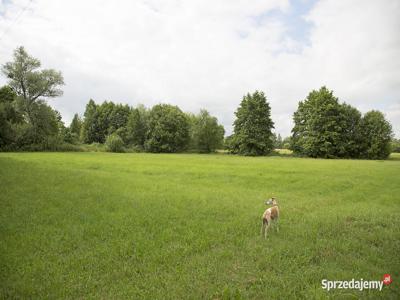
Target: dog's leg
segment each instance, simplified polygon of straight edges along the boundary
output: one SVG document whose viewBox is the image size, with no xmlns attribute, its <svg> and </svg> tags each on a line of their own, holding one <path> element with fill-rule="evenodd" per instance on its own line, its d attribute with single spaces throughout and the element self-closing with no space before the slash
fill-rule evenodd
<svg viewBox="0 0 400 300">
<path fill-rule="evenodd" d="M 271 224 L 271 220 L 269 219 L 265 219 L 263 220 L 264 224 L 264 238 L 267 238 L 268 230 Z"/>
<path fill-rule="evenodd" d="M 268 230 L 270 225 L 268 224 L 267 224 L 265 229 L 264 236 L 265 240 L 267 238 Z"/>
<path fill-rule="evenodd" d="M 261 232 L 262 237 L 264 234 L 265 227 L 264 226 L 264 221 L 262 221 Z"/>
</svg>

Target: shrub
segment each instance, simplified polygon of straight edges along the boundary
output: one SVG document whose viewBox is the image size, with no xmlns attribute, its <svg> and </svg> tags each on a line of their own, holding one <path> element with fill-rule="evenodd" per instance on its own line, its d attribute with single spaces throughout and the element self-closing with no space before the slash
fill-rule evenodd
<svg viewBox="0 0 400 300">
<path fill-rule="evenodd" d="M 122 139 L 118 134 L 114 133 L 112 134 L 107 136 L 105 144 L 106 148 L 107 151 L 112 152 L 124 152 L 124 143 Z"/>
</svg>

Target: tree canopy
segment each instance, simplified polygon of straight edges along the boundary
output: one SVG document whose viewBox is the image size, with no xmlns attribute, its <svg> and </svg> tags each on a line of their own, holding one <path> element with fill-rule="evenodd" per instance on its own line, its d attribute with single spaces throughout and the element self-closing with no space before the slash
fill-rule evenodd
<svg viewBox="0 0 400 300">
<path fill-rule="evenodd" d="M 47 104 L 46 100 L 63 95 L 61 87 L 65 84 L 61 72 L 51 69 L 43 69 L 39 60 L 29 55 L 23 46 L 14 49 L 12 61 L 4 63 L 1 67 L 1 72 L 8 80 L 7 85 L 0 89 L 0 150 L 47 150 L 56 149 L 61 145 L 74 146 L 81 143 L 106 143 L 108 151 L 124 151 L 130 147 L 136 151 L 163 152 L 178 152 L 186 150 L 209 153 L 223 147 L 236 154 L 255 156 L 268 154 L 275 148 L 291 148 L 296 155 L 327 158 L 352 158 L 383 159 L 388 157 L 391 151 L 399 151 L 399 141 L 394 139 L 391 125 L 381 112 L 373 110 L 363 115 L 359 110 L 346 103 L 340 103 L 331 90 L 325 87 L 311 91 L 305 99 L 299 102 L 297 110 L 293 114 L 294 125 L 291 136 L 284 139 L 279 134 L 273 133 L 274 123 L 271 118 L 271 108 L 263 91 L 257 91 L 245 95 L 236 111 L 232 135 L 224 139 L 225 129 L 218 122 L 217 118 L 204 109 L 197 114 L 182 112 L 179 107 L 167 104 L 159 104 L 147 109 L 143 104 L 135 107 L 107 101 L 97 104 L 92 98 L 88 102 L 82 118 L 76 113 L 69 127 L 64 126 L 60 113 Z"/>
<path fill-rule="evenodd" d="M 23 104 L 24 113 L 26 113 L 28 118 L 31 122 L 35 122 L 32 118 L 33 110 L 33 103 L 41 99 L 61 96 L 63 92 L 60 88 L 64 83 L 62 73 L 53 69 L 41 69 L 40 71 L 41 64 L 39 60 L 29 55 L 23 47 L 18 47 L 14 52 L 13 57 L 13 61 L 5 63 L 2 67 L 2 72 L 8 79 L 8 86 L 10 86 L 14 92 L 24 100 L 22 104 Z"/>
<path fill-rule="evenodd" d="M 137 107 L 132 109 L 130 114 L 128 118 L 127 127 L 127 144 L 131 144 L 144 149 L 145 143 L 147 136 L 149 117 L 149 111 L 142 105 L 138 105 Z"/>
<path fill-rule="evenodd" d="M 55 97 L 62 95 L 62 91 L 60 88 L 64 83 L 61 73 L 52 69 L 40 69 L 41 65 L 39 60 L 29 55 L 23 47 L 18 47 L 14 52 L 13 57 L 13 61 L 5 63 L 1 68 L 1 72 L 8 80 L 8 85 L 1 89 L 0 119 L 1 127 L 0 132 L 1 140 L 0 147 L 8 149 L 54 149 L 54 147 L 63 141 L 64 125 L 61 120 L 61 115 L 47 104 L 44 99 Z"/>
<path fill-rule="evenodd" d="M 187 116 L 176 106 L 165 104 L 158 104 L 152 108 L 149 115 L 149 119 L 147 137 L 145 144 L 146 149 L 151 152 L 179 152 L 185 150 L 189 143 L 189 124 Z"/>
<path fill-rule="evenodd" d="M 210 115 L 208 111 L 203 109 L 198 115 L 192 115 L 191 125 L 192 129 L 191 132 L 192 146 L 200 152 L 208 153 L 213 152 L 220 147 L 222 147 L 224 136 L 225 131 L 223 126 L 218 124 L 217 118 Z"/>
<path fill-rule="evenodd" d="M 373 111 L 366 114 L 362 117 L 361 113 L 355 108 L 345 103 L 341 104 L 331 91 L 325 87 L 321 87 L 318 91 L 313 90 L 304 101 L 300 101 L 297 110 L 293 115 L 294 125 L 292 132 L 292 148 L 295 153 L 302 155 L 313 157 L 334 158 L 338 157 L 353 158 L 384 158 L 388 156 L 390 152 L 391 126 L 380 112 Z"/>
<path fill-rule="evenodd" d="M 230 142 L 230 148 L 231 152 L 246 155 L 250 155 L 254 156 L 259 155 L 267 155 L 273 148 L 273 138 L 272 129 L 274 128 L 274 124 L 271 118 L 271 110 L 268 102 L 263 92 L 255 91 L 254 93 L 245 95 L 240 105 L 235 113 L 236 119 L 234 122 L 234 133 Z"/>
<path fill-rule="evenodd" d="M 361 123 L 362 147 L 362 157 L 370 159 L 384 159 L 388 157 L 391 151 L 391 147 L 390 143 L 392 138 L 392 129 L 391 124 L 387 121 L 382 113 L 375 110 L 373 110 L 366 113 L 362 119 Z"/>
</svg>

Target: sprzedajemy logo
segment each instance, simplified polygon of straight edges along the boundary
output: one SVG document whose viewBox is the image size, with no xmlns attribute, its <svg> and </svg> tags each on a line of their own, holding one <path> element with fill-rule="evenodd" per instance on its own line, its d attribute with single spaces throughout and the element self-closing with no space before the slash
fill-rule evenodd
<svg viewBox="0 0 400 300">
<path fill-rule="evenodd" d="M 377 280 L 373 281 L 364 280 L 364 279 L 357 280 L 353 279 L 348 281 L 334 281 L 325 279 L 321 280 L 322 288 L 327 290 L 328 292 L 332 289 L 356 289 L 361 291 L 367 289 L 379 289 L 379 291 L 381 291 L 383 287 L 383 285 L 388 285 L 392 283 L 392 279 L 390 274 L 385 274 L 382 280 L 381 281 Z"/>
</svg>

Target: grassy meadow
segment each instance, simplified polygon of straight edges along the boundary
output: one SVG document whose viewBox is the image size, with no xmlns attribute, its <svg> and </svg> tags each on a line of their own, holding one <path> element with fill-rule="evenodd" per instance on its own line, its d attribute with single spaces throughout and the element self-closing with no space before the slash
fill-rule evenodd
<svg viewBox="0 0 400 300">
<path fill-rule="evenodd" d="M 344 299 L 371 298 L 400 299 L 400 155 L 384 161 L 344 160 L 326 160 L 284 157 L 242 157 L 223 154 L 208 155 L 188 154 L 41 153 L 0 153 L 0 298 L 73 299 L 243 299 L 339 298 Z M 381 280 L 385 273 L 391 274 L 394 282 L 380 291 L 332 290 L 328 292 L 321 288 L 321 279 L 338 280 Z M 271 230 L 266 241 L 260 235 L 261 216 L 266 207 L 262 201 L 272 195 L 278 196 L 281 213 L 279 232 Z"/>
</svg>

